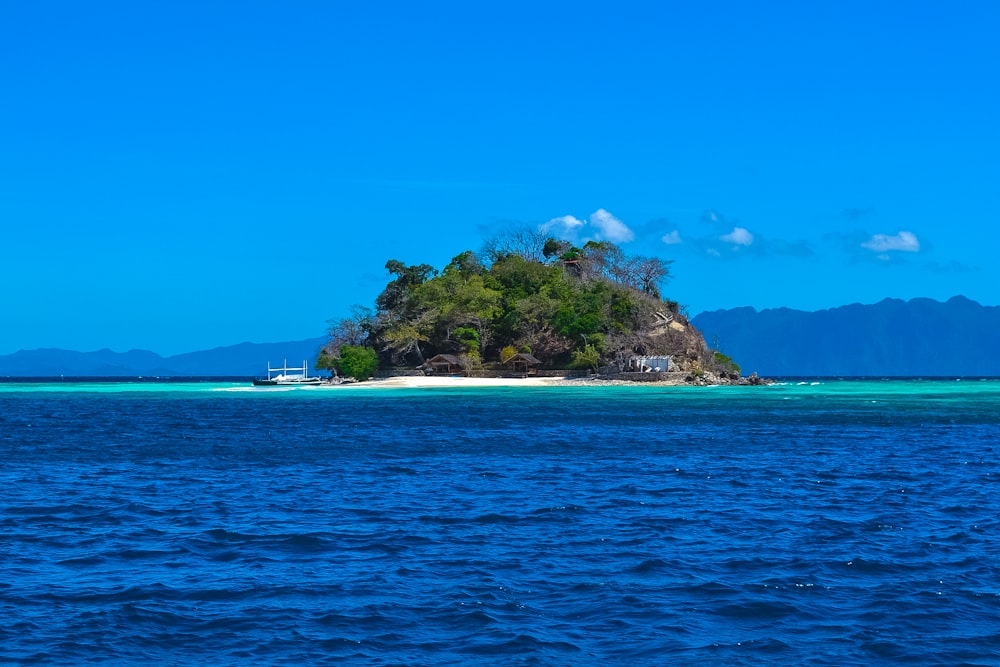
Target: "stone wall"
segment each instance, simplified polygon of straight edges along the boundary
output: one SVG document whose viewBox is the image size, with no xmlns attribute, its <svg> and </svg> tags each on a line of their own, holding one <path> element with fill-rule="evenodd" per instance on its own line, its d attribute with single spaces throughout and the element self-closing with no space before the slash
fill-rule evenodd
<svg viewBox="0 0 1000 667">
<path fill-rule="evenodd" d="M 424 376 L 425 374 L 422 370 L 410 369 L 387 369 L 385 370 L 377 370 L 372 377 L 379 379 L 385 379 L 395 377 L 405 377 Z"/>
<path fill-rule="evenodd" d="M 512 377 L 524 377 L 526 374 L 522 372 L 516 372 L 504 370 L 470 370 L 461 374 L 468 377 L 481 378 Z M 588 371 L 566 370 L 539 370 L 532 376 L 539 377 L 585 377 L 589 374 Z"/>
<path fill-rule="evenodd" d="M 586 377 L 590 375 L 590 371 L 586 370 L 538 370 L 535 376 L 542 377 L 566 377 L 571 378 Z"/>
<path fill-rule="evenodd" d="M 467 377 L 480 378 L 513 377 L 524 377 L 524 373 L 505 370 L 496 370 L 479 369 L 475 370 L 463 371 L 453 374 Z M 559 377 L 576 378 L 590 376 L 590 372 L 586 370 L 568 370 L 549 369 L 545 370 L 538 370 L 534 375 L 538 377 Z M 409 377 L 426 375 L 425 371 L 414 369 L 386 369 L 376 371 L 373 377 L 380 379 L 395 377 Z M 452 375 L 450 374 L 438 374 L 442 375 Z"/>
<path fill-rule="evenodd" d="M 683 377 L 683 374 L 663 372 L 621 372 L 602 376 L 603 379 L 621 380 L 633 382 L 662 382 L 670 380 L 675 380 L 679 377 Z"/>
</svg>

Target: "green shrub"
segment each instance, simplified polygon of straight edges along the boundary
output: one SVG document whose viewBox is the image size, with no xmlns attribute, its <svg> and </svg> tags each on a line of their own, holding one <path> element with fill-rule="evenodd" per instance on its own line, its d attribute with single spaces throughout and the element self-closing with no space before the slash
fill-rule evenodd
<svg viewBox="0 0 1000 667">
<path fill-rule="evenodd" d="M 741 372 L 741 367 L 728 356 L 718 351 L 714 351 L 714 360 L 716 364 L 724 370 L 737 373 Z"/>
<path fill-rule="evenodd" d="M 337 370 L 344 376 L 353 378 L 360 381 L 366 380 L 371 377 L 378 367 L 378 357 L 376 351 L 370 347 L 343 345 L 340 350 L 340 357 L 337 364 Z"/>
<path fill-rule="evenodd" d="M 600 363 L 600 355 L 596 348 L 592 345 L 588 344 L 581 350 L 574 350 L 571 363 L 571 368 L 584 369 L 590 369 L 597 370 Z"/>
</svg>

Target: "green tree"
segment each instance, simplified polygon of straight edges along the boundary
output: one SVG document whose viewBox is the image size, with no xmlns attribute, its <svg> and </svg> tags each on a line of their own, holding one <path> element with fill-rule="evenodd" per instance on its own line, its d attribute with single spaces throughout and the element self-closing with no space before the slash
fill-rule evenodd
<svg viewBox="0 0 1000 667">
<path fill-rule="evenodd" d="M 378 367 L 378 356 L 373 348 L 362 346 L 345 345 L 341 347 L 337 368 L 343 376 L 353 378 L 360 381 L 366 380 L 371 377 Z"/>
<path fill-rule="evenodd" d="M 480 348 L 480 335 L 476 329 L 471 327 L 458 327 L 453 332 L 453 337 L 464 347 L 464 351 L 470 354 L 475 354 L 478 356 Z"/>
<path fill-rule="evenodd" d="M 542 254 L 547 259 L 557 258 L 570 251 L 572 247 L 570 243 L 566 241 L 553 238 L 548 238 L 543 247 Z"/>
<path fill-rule="evenodd" d="M 375 315 L 361 313 L 331 329 L 331 342 L 326 349 L 329 357 L 338 358 L 340 345 L 372 345 L 379 352 L 383 364 L 420 363 L 437 353 L 466 354 L 470 361 L 507 359 L 511 348 L 529 347 L 537 357 L 553 364 L 593 368 L 634 354 L 669 353 L 682 346 L 683 331 L 666 326 L 676 318 L 681 319 L 675 302 L 663 301 L 659 290 L 669 278 L 670 262 L 658 258 L 629 255 L 612 242 L 589 241 L 581 249 L 528 228 L 504 231 L 489 241 L 480 255 L 467 250 L 455 256 L 440 273 L 427 264 L 409 266 L 392 259 L 385 265 L 392 279 L 377 299 Z"/>
<path fill-rule="evenodd" d="M 397 277 L 387 284 L 386 288 L 376 299 L 377 308 L 381 311 L 388 311 L 393 312 L 405 308 L 411 291 L 417 286 L 425 282 L 430 277 L 438 273 L 432 266 L 425 264 L 408 266 L 397 260 L 389 260 L 385 266 L 386 270 Z"/>
<path fill-rule="evenodd" d="M 482 274 L 484 270 L 477 256 L 471 251 L 467 250 L 454 257 L 449 264 L 445 267 L 444 272 L 447 273 L 456 271 L 464 275 Z"/>
<path fill-rule="evenodd" d="M 597 370 L 600 363 L 600 352 L 592 345 L 588 344 L 581 350 L 574 350 L 571 365 L 573 368 Z"/>
<path fill-rule="evenodd" d="M 333 373 L 337 370 L 339 363 L 339 358 L 326 349 L 322 349 L 315 364 L 315 369 L 322 370 L 327 370 Z"/>
<path fill-rule="evenodd" d="M 733 359 L 719 351 L 714 351 L 713 355 L 713 359 L 716 365 L 723 370 L 736 373 L 741 373 L 741 368 Z"/>
<path fill-rule="evenodd" d="M 414 353 L 421 364 L 425 361 L 420 345 L 429 341 L 429 337 L 425 332 L 426 327 L 424 322 L 418 320 L 414 323 L 400 322 L 383 331 L 382 338 L 385 344 L 385 349 L 404 356 L 410 353 Z"/>
</svg>

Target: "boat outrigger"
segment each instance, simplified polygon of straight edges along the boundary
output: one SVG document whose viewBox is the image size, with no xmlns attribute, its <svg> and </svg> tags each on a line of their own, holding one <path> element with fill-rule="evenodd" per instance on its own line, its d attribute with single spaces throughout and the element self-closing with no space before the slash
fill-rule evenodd
<svg viewBox="0 0 1000 667">
<path fill-rule="evenodd" d="M 272 368 L 268 361 L 267 374 L 267 378 L 253 378 L 253 386 L 296 386 L 317 385 L 322 383 L 322 378 L 317 376 L 308 376 L 308 364 L 304 360 L 301 367 L 287 367 L 287 359 L 281 368 Z"/>
</svg>

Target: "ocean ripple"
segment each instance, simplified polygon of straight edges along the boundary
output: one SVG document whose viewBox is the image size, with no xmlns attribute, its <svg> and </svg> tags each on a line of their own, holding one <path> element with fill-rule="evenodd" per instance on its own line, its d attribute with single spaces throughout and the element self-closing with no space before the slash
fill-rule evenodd
<svg viewBox="0 0 1000 667">
<path fill-rule="evenodd" d="M 621 388 L 462 392 L 183 392 L 0 393 L 0 563 L 0 662 L 15 664 L 442 664 L 1000 665 L 1000 570 L 994 553 L 1000 531 L 1000 460 L 1000 388 L 994 383 L 843 383 L 763 388 Z"/>
</svg>

